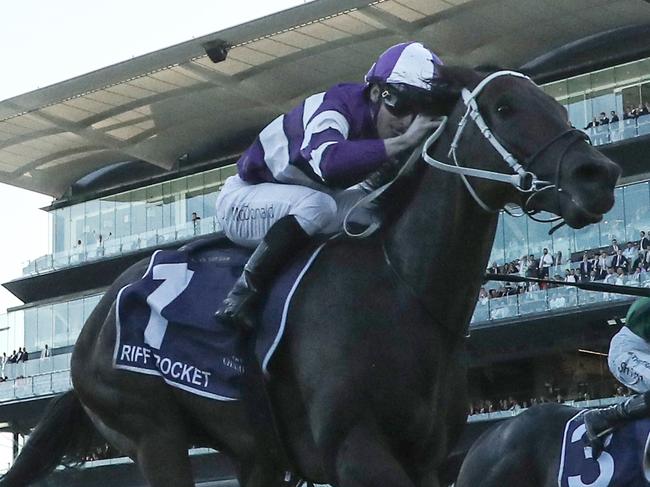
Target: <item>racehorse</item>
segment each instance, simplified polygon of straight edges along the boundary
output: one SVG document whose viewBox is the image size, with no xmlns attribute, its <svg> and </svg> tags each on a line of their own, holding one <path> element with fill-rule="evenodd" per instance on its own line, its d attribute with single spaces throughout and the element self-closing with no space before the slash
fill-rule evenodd
<svg viewBox="0 0 650 487">
<path fill-rule="evenodd" d="M 455 487 L 499 487 L 524 484 L 529 487 L 557 487 L 563 447 L 562 440 L 566 423 L 578 413 L 581 409 L 554 403 L 550 403 L 532 407 L 515 417 L 496 424 L 479 437 L 469 450 L 461 466 Z M 613 458 L 604 452 L 598 460 L 598 479 L 590 479 L 589 483 L 577 482 L 573 485 L 613 485 L 607 477 L 611 477 L 613 470 Z M 640 478 L 632 485 L 647 485 Z M 585 460 L 592 458 L 591 452 L 585 451 Z"/>
<path fill-rule="evenodd" d="M 543 210 L 559 215 L 572 227 L 579 228 L 598 221 L 613 206 L 613 192 L 621 169 L 589 144 L 584 135 L 571 127 L 565 109 L 528 79 L 517 73 L 502 71 L 486 75 L 465 67 L 442 67 L 441 80 L 449 91 L 449 119 L 427 154 L 417 160 L 414 169 L 383 195 L 387 218 L 381 230 L 365 240 L 338 239 L 326 244 L 293 296 L 282 343 L 272 363 L 268 389 L 275 411 L 279 432 L 294 471 L 304 479 L 341 486 L 437 487 L 446 455 L 466 421 L 466 386 L 463 359 L 466 332 L 488 261 L 496 229 L 499 209 L 511 201 L 530 213 Z M 112 358 L 116 337 L 115 299 L 120 289 L 142 277 L 148 263 L 143 261 L 124 272 L 105 294 L 85 324 L 73 351 L 71 373 L 74 389 L 63 395 L 39 424 L 0 486 L 25 485 L 46 474 L 70 448 L 69 441 L 98 430 L 104 438 L 137 463 L 147 482 L 154 487 L 188 487 L 193 485 L 187 445 L 208 445 L 230 456 L 237 466 L 240 485 L 248 487 L 281 485 L 281 471 L 258 456 L 251 422 L 241 402 L 217 402 L 166 385 L 160 378 L 113 369 Z"/>
</svg>

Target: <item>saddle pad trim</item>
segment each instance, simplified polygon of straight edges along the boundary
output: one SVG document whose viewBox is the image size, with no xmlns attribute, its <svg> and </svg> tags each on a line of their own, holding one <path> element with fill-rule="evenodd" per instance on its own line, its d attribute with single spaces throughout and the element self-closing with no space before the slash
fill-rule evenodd
<svg viewBox="0 0 650 487">
<path fill-rule="evenodd" d="M 304 275 L 309 269 L 320 252 L 324 247 L 326 243 L 323 243 L 315 250 L 296 279 L 288 295 L 283 308 L 282 316 L 279 330 L 274 341 L 266 355 L 262 363 L 262 370 L 268 375 L 268 365 L 272 356 L 280 342 L 283 336 L 289 307 L 294 294 L 302 280 Z"/>
</svg>

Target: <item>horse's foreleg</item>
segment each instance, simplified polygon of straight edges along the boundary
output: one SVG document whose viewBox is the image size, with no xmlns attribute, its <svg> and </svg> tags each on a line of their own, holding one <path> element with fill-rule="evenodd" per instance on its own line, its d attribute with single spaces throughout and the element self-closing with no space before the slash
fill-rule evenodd
<svg viewBox="0 0 650 487">
<path fill-rule="evenodd" d="M 150 487 L 194 487 L 187 446 L 187 442 L 183 435 L 170 431 L 153 430 L 140 438 L 136 447 L 136 462 Z"/>
<path fill-rule="evenodd" d="M 397 460 L 390 451 L 374 427 L 361 424 L 357 424 L 343 437 L 334 452 L 334 466 L 336 471 L 337 483 L 340 487 L 416 487 Z"/>
</svg>

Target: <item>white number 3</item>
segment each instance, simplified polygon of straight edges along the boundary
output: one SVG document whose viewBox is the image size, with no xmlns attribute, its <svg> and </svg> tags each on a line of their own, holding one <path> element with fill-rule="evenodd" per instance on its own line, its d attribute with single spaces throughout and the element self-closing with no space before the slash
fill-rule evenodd
<svg viewBox="0 0 650 487">
<path fill-rule="evenodd" d="M 583 483 L 580 475 L 568 477 L 568 483 L 569 487 L 608 487 L 614 475 L 614 459 L 608 452 L 603 451 L 597 460 L 600 473 L 594 482 L 587 484 Z M 574 431 L 571 438 L 571 442 L 574 443 L 581 440 L 585 432 L 586 427 L 582 424 Z M 587 460 L 593 458 L 591 447 L 584 447 L 584 455 Z M 604 444 L 607 446 L 611 443 L 611 434 L 606 437 Z"/>
</svg>

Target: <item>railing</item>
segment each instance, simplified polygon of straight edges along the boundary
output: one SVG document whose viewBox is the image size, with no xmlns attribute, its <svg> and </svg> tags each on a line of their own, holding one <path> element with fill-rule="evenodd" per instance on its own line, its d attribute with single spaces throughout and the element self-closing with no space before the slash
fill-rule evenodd
<svg viewBox="0 0 650 487">
<path fill-rule="evenodd" d="M 529 291 L 518 294 L 478 301 L 471 322 L 473 326 L 482 323 L 497 320 L 512 318 L 524 315 L 590 305 L 596 303 L 634 300 L 634 297 L 620 294 L 603 292 L 586 291 L 570 287 L 557 287 L 536 291 Z M 624 285 L 646 287 L 650 287 L 650 274 L 642 274 L 638 279 L 629 277 L 624 281 Z M 491 283 L 496 288 L 502 287 L 503 283 Z M 490 288 L 491 282 L 484 284 L 485 289 Z"/>
<path fill-rule="evenodd" d="M 83 263 L 120 255 L 142 249 L 149 248 L 168 243 L 189 239 L 193 237 L 217 232 L 220 228 L 218 221 L 215 217 L 199 219 L 196 223 L 188 222 L 181 225 L 153 230 L 141 234 L 118 238 L 110 237 L 100 244 L 87 245 L 68 251 L 45 255 L 28 262 L 23 268 L 23 276 L 35 275 L 65 268 Z"/>
<path fill-rule="evenodd" d="M 70 362 L 71 354 L 64 354 L 52 357 L 31 360 L 16 364 L 5 364 L 4 374 L 7 379 L 0 383 L 0 402 L 10 401 L 59 393 L 67 391 L 72 387 L 70 377 Z"/>
<path fill-rule="evenodd" d="M 589 136 L 593 144 L 597 146 L 645 135 L 650 133 L 650 115 L 642 115 L 641 117 L 622 120 L 617 122 L 601 125 L 584 130 Z"/>
</svg>

